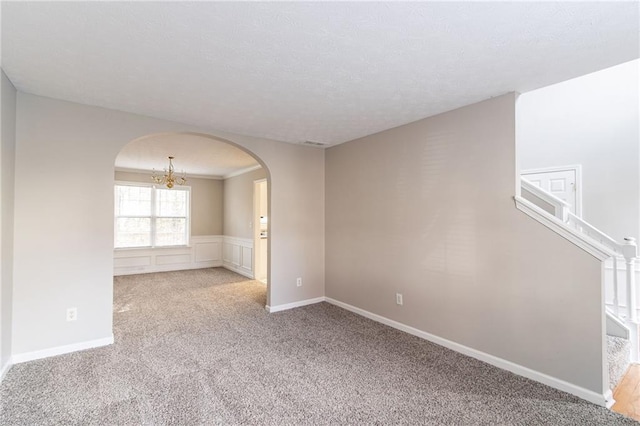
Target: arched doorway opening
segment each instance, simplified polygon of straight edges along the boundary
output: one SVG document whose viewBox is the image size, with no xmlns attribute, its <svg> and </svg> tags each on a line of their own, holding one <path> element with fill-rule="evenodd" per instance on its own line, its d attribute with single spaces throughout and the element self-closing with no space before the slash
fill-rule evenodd
<svg viewBox="0 0 640 426">
<path fill-rule="evenodd" d="M 265 284 L 265 306 L 270 299 L 270 173 L 263 161 L 248 150 L 229 141 L 206 134 L 190 133 L 162 133 L 149 135 L 135 139 L 122 148 L 115 161 L 114 172 L 115 207 L 114 218 L 114 275 L 124 275 L 221 267 L 253 279 L 258 279 Z M 263 181 L 265 186 L 261 193 L 262 203 L 256 206 L 255 182 Z M 170 173 L 175 182 L 170 189 L 167 184 Z"/>
</svg>

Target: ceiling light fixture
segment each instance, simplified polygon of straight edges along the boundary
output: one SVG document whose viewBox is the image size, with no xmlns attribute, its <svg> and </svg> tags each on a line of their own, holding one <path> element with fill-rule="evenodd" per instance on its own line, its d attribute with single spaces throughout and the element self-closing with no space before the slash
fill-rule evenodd
<svg viewBox="0 0 640 426">
<path fill-rule="evenodd" d="M 157 176 L 155 169 L 154 169 L 151 177 L 154 182 L 162 185 L 166 185 L 167 188 L 173 188 L 176 183 L 179 185 L 184 185 L 186 182 L 186 175 L 183 170 L 182 176 L 176 178 L 174 175 L 174 167 L 171 161 L 175 158 L 173 156 L 169 156 L 169 168 L 164 170 L 164 176 Z"/>
</svg>

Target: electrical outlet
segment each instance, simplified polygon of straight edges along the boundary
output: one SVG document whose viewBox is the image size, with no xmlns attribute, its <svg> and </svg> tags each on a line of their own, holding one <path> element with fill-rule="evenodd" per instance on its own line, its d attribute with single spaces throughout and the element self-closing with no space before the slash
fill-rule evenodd
<svg viewBox="0 0 640 426">
<path fill-rule="evenodd" d="M 77 319 L 77 308 L 73 307 L 74 308 L 69 308 L 67 309 L 66 320 L 69 321 L 76 321 Z"/>
<path fill-rule="evenodd" d="M 301 287 L 302 285 L 302 278 L 300 277 L 298 277 L 296 281 L 296 283 L 297 287 Z"/>
<path fill-rule="evenodd" d="M 403 305 L 403 295 L 400 293 L 396 293 L 396 304 L 399 305 Z"/>
</svg>

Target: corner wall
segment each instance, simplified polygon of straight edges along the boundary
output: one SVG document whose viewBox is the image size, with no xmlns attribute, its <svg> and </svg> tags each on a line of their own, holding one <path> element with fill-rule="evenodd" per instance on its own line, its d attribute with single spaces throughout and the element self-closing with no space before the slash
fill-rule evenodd
<svg viewBox="0 0 640 426">
<path fill-rule="evenodd" d="M 225 236 L 248 239 L 253 240 L 253 226 L 260 226 L 257 224 L 253 224 L 253 201 L 254 181 L 266 178 L 266 174 L 264 169 L 258 169 L 253 171 L 229 178 L 223 181 L 224 189 L 223 213 L 224 221 L 223 232 Z"/>
<path fill-rule="evenodd" d="M 271 223 L 270 270 L 270 305 L 275 306 L 324 296 L 324 151 L 270 140 L 242 136 L 111 110 L 31 95 L 19 92 L 17 101 L 14 294 L 13 299 L 13 354 L 21 354 L 24 359 L 58 348 L 74 348 L 86 342 L 104 342 L 112 334 L 113 214 L 114 161 L 121 149 L 132 140 L 151 134 L 169 132 L 192 132 L 217 137 L 244 147 L 263 161 L 270 174 Z M 67 307 L 77 307 L 77 321 L 70 323 L 64 319 Z M 304 287 L 296 287 L 296 279 L 299 275 L 305 278 Z"/>
<path fill-rule="evenodd" d="M 603 358 L 604 320 L 600 262 L 516 209 L 513 198 L 515 191 L 515 94 L 509 94 L 330 148 L 326 152 L 326 296 L 330 298 L 512 363 L 565 382 L 602 402 L 606 384 L 603 380 Z M 404 306 L 396 305 L 396 293 L 404 294 Z"/>
<path fill-rule="evenodd" d="M 16 101 L 16 89 L 4 73 L 0 69 L 1 87 L 0 91 L 1 103 L 0 132 L 1 141 L 0 152 L 0 189 L 1 193 L 0 210 L 0 281 L 0 380 L 10 364 L 11 350 L 13 279 L 14 206 L 14 185 L 15 151 Z"/>
</svg>

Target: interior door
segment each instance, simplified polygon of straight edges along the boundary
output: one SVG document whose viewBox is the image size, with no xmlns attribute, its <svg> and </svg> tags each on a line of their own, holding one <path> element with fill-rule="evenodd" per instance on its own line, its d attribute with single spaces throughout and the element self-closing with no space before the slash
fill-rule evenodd
<svg viewBox="0 0 640 426">
<path fill-rule="evenodd" d="M 522 171 L 521 176 L 533 184 L 537 186 L 568 203 L 571 207 L 570 211 L 578 216 L 582 216 L 578 205 L 577 180 L 575 168 L 566 170 L 544 171 Z"/>
</svg>

